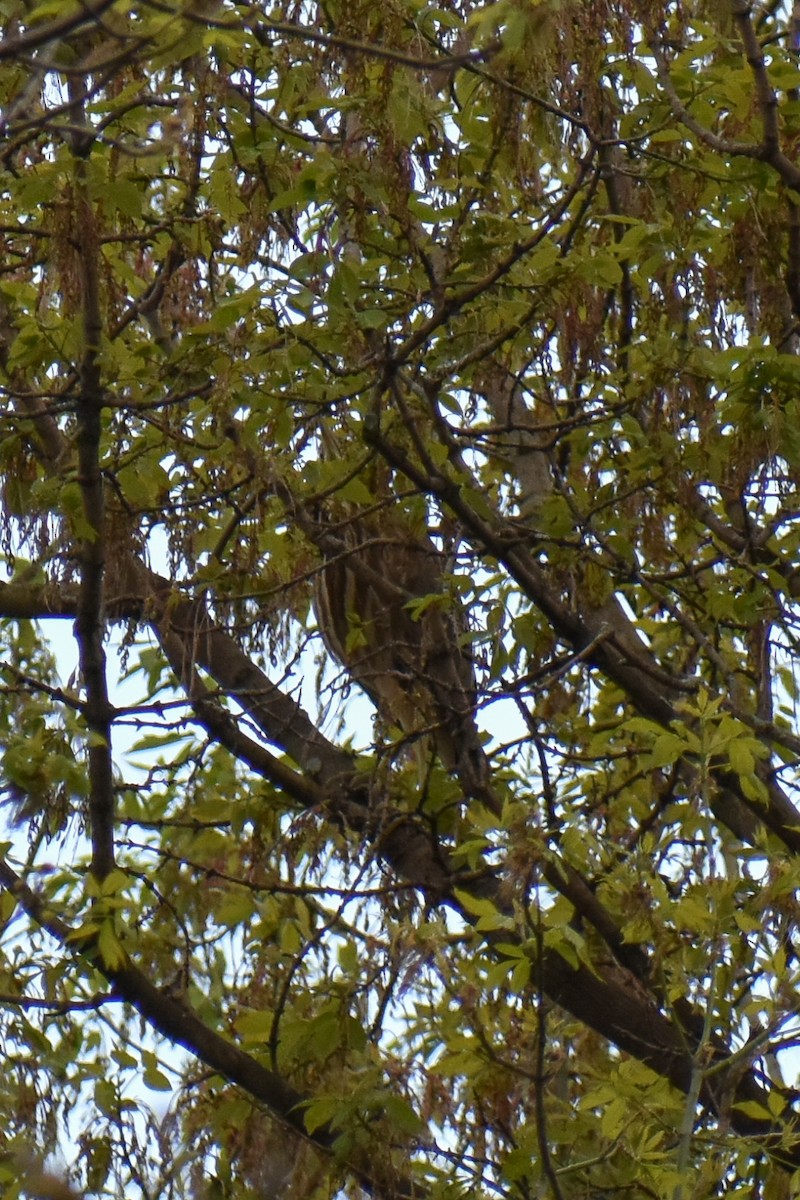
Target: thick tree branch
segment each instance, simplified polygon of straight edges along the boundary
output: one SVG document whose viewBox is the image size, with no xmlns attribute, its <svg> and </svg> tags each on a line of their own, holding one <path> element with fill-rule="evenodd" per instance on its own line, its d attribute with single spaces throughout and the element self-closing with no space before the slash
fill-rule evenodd
<svg viewBox="0 0 800 1200">
<path fill-rule="evenodd" d="M 94 205 L 90 197 L 84 157 L 91 143 L 91 135 L 86 129 L 74 141 L 76 192 L 75 224 L 81 274 L 84 338 L 77 406 L 77 439 L 78 479 L 82 493 L 84 529 L 79 532 L 80 584 L 76 629 L 81 672 L 86 692 L 84 712 L 88 728 L 89 807 L 93 873 L 102 880 L 114 867 L 114 788 L 111 744 L 112 714 L 106 679 L 104 592 L 107 536 L 104 488 L 100 465 L 103 392 L 99 359 L 102 331 L 99 283 L 99 250 Z M 79 112 L 83 111 L 83 83 L 70 94 Z"/>
</svg>

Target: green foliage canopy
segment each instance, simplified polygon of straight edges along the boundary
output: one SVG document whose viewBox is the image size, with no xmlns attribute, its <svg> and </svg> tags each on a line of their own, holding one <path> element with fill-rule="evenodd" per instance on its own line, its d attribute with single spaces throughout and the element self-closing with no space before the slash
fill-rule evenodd
<svg viewBox="0 0 800 1200">
<path fill-rule="evenodd" d="M 797 1042 L 797 622 L 800 472 L 800 31 L 786 4 L 550 0 L 231 3 L 225 0 L 1 0 L 0 457 L 3 556 L 0 746 L 8 823 L 0 904 L 0 1191 L 16 1198 L 57 1148 L 68 1146 L 70 1186 L 86 1195 L 188 1197 L 497 1195 L 504 1197 L 787 1195 L 800 1170 L 800 1129 L 788 1050 Z M 318 634 L 311 598 L 328 565 L 376 548 L 384 596 L 393 585 L 391 529 L 439 562 L 436 590 L 401 586 L 398 597 L 419 628 L 451 629 L 440 651 L 475 665 L 475 712 L 492 778 L 478 795 L 429 730 L 366 703 Z M 385 670 L 435 726 L 422 639 L 416 680 L 389 655 Z M 370 633 L 349 609 L 348 658 Z M 167 1117 L 140 1097 L 175 1089 Z M 57 668 L 70 642 L 79 665 L 67 682 Z"/>
</svg>

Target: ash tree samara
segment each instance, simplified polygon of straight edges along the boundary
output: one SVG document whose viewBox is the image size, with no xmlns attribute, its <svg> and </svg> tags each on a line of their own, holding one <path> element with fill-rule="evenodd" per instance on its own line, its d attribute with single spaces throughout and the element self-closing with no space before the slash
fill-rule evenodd
<svg viewBox="0 0 800 1200">
<path fill-rule="evenodd" d="M 3 784 L 0 871 L 0 1195 L 138 1200 L 472 1200 L 783 1198 L 799 1191 L 800 585 L 800 12 L 786 0 L 496 0 L 252 0 L 0 0 L 0 131 L 0 772 Z"/>
</svg>

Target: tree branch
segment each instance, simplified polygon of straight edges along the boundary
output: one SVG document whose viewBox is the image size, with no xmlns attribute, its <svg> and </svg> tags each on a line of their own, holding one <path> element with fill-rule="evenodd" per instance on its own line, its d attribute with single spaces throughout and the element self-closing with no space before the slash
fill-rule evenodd
<svg viewBox="0 0 800 1200">
<path fill-rule="evenodd" d="M 81 273 L 84 337 L 77 408 L 78 480 L 82 491 L 84 530 L 79 535 L 81 577 L 76 625 L 81 672 L 86 692 L 84 713 L 88 728 L 89 806 L 93 874 L 101 881 L 114 867 L 114 791 L 111 740 L 112 720 L 106 679 L 104 589 L 106 553 L 106 517 L 103 481 L 100 466 L 100 450 L 103 396 L 99 357 L 102 332 L 99 286 L 99 252 L 94 205 L 90 199 L 85 160 L 92 138 L 83 115 L 83 82 L 71 84 L 70 94 L 84 128 L 73 141 L 76 190 L 75 225 Z"/>
</svg>

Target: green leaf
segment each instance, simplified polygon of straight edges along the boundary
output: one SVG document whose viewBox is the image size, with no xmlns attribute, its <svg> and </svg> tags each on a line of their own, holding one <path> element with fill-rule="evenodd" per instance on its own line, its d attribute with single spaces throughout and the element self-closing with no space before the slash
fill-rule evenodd
<svg viewBox="0 0 800 1200">
<path fill-rule="evenodd" d="M 750 1118 L 763 1121 L 771 1121 L 774 1115 L 770 1110 L 756 1101 L 749 1100 L 735 1102 L 732 1107 L 737 1111 Z"/>
<path fill-rule="evenodd" d="M 689 749 L 685 740 L 677 735 L 669 732 L 664 732 L 657 737 L 651 752 L 651 763 L 653 767 L 658 768 L 674 765 Z"/>
<path fill-rule="evenodd" d="M 333 1096 L 322 1096 L 308 1103 L 304 1108 L 303 1117 L 305 1127 L 308 1134 L 313 1135 L 325 1126 L 332 1123 L 341 1109 L 341 1099 Z"/>
<path fill-rule="evenodd" d="M 155 1060 L 148 1061 L 142 1076 L 143 1081 L 148 1089 L 160 1092 L 172 1091 L 173 1087 L 172 1083 L 168 1076 L 156 1065 Z"/>
<path fill-rule="evenodd" d="M 500 915 L 499 910 L 492 900 L 482 898 L 465 891 L 455 888 L 454 893 L 458 901 L 470 915 L 480 917 L 494 917 Z"/>
<path fill-rule="evenodd" d="M 126 953 L 118 937 L 112 920 L 106 920 L 100 925 L 97 938 L 97 944 L 101 960 L 104 966 L 114 970 L 125 965 L 127 958 Z"/>
<path fill-rule="evenodd" d="M 269 1010 L 253 1010 L 238 1015 L 233 1025 L 245 1044 L 264 1043 L 271 1035 L 274 1023 L 274 1014 Z"/>
<path fill-rule="evenodd" d="M 420 1135 L 425 1128 L 425 1124 L 409 1103 L 403 1097 L 389 1093 L 381 1098 L 381 1102 L 387 1117 L 391 1125 L 400 1135 L 414 1137 Z"/>
</svg>

